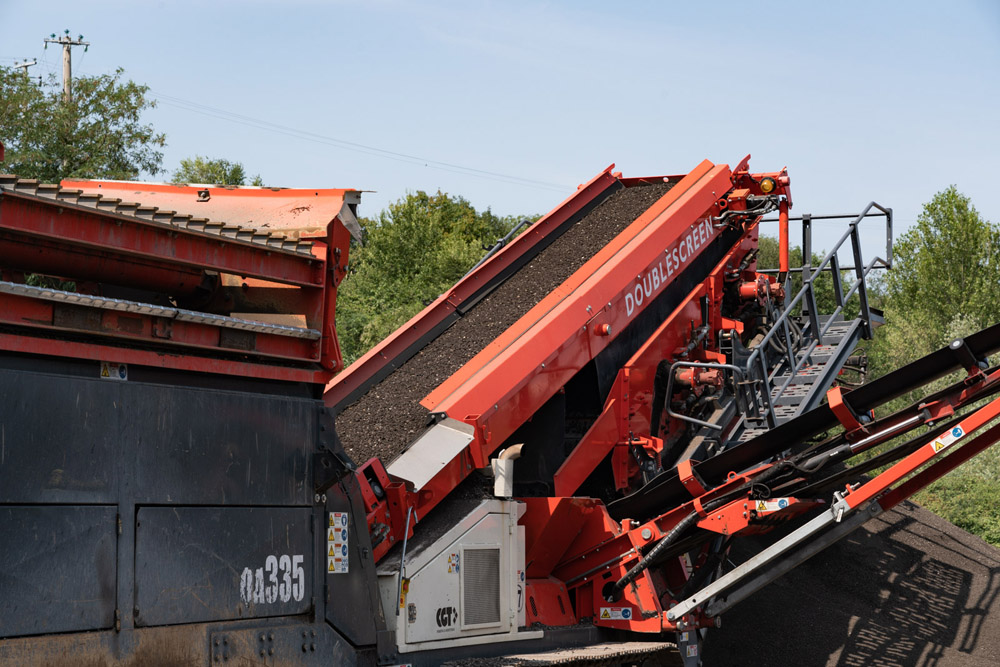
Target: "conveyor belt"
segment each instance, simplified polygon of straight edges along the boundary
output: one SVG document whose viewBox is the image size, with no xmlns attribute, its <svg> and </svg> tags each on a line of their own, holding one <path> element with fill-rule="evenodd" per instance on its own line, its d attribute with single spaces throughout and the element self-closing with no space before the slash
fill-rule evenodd
<svg viewBox="0 0 1000 667">
<path fill-rule="evenodd" d="M 816 408 L 694 466 L 695 470 L 710 488 L 722 483 L 729 471 L 742 471 L 753 465 L 767 460 L 794 444 L 804 442 L 818 434 L 837 427 L 839 423 L 829 406 L 825 404 Z M 964 367 L 960 356 L 948 346 L 845 394 L 845 400 L 857 414 L 861 414 L 908 392 L 914 387 L 923 385 Z M 609 512 L 617 518 L 625 517 L 636 518 L 658 513 L 690 498 L 675 468 L 660 474 L 639 490 L 609 505 Z M 966 338 L 966 344 L 976 358 L 983 359 L 1000 351 L 1000 323 Z"/>
<path fill-rule="evenodd" d="M 649 185 L 637 185 L 618 191 L 565 232 L 531 262 L 516 273 L 412 358 L 337 416 L 337 431 L 349 455 L 358 463 L 377 456 L 387 464 L 399 455 L 427 425 L 428 411 L 418 403 L 424 396 L 455 372 L 571 275 L 669 190 L 672 183 Z"/>
</svg>

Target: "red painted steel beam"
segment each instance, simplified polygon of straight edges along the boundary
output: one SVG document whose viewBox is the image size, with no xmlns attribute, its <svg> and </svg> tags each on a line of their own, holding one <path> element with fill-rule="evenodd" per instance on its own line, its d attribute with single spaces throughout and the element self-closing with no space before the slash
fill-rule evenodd
<svg viewBox="0 0 1000 667">
<path fill-rule="evenodd" d="M 129 364 L 202 373 L 219 374 L 301 383 L 326 383 L 331 373 L 322 370 L 297 368 L 270 364 L 261 364 L 185 354 L 113 346 L 100 344 L 43 338 L 14 334 L 0 333 L 0 350 L 12 352 Z"/>
<path fill-rule="evenodd" d="M 856 490 L 845 496 L 845 500 L 850 507 L 855 508 L 887 491 L 892 485 L 906 478 L 958 441 L 981 428 L 1000 415 L 1000 397 L 962 419 L 952 431 L 932 439 L 912 453 Z M 892 499 L 894 503 L 902 500 L 904 496 Z M 936 475 L 931 477 L 926 483 L 936 479 Z M 922 487 L 917 487 L 912 490 L 917 490 Z"/>
<path fill-rule="evenodd" d="M 143 314 L 41 300 L 18 295 L 0 294 L 0 323 L 34 329 L 86 333 L 116 338 L 133 342 L 142 341 L 151 345 L 172 347 L 177 346 L 194 349 L 259 356 L 306 363 L 319 361 L 319 341 L 258 332 L 249 332 L 201 323 Z M 225 346 L 225 337 L 228 332 L 234 341 L 247 341 L 247 347 Z"/>
<path fill-rule="evenodd" d="M 104 282 L 149 290 L 174 296 L 185 296 L 193 293 L 203 285 L 204 271 L 193 267 L 173 266 L 164 266 L 162 261 L 138 257 L 125 257 L 117 253 L 95 248 L 84 248 L 56 240 L 40 238 L 0 228 L 0 261 L 6 269 L 20 270 L 24 272 L 66 277 L 71 270 L 73 280 Z"/>
<path fill-rule="evenodd" d="M 304 286 L 318 286 L 324 283 L 324 261 L 317 257 L 280 252 L 222 237 L 217 238 L 163 225 L 144 222 L 133 217 L 117 215 L 57 201 L 41 200 L 6 190 L 0 197 L 0 228 L 11 232 L 90 248 L 123 258 L 136 257 L 154 261 L 162 265 L 211 270 Z M 75 268 L 71 263 L 64 273 L 71 275 Z"/>
<path fill-rule="evenodd" d="M 329 407 L 337 404 L 365 383 L 422 337 L 428 335 L 467 300 L 514 263 L 519 258 L 617 182 L 616 178 L 611 172 L 612 164 L 578 189 L 569 197 L 513 240 L 474 272 L 460 280 L 455 286 L 355 362 L 328 385 L 324 399 Z"/>
</svg>

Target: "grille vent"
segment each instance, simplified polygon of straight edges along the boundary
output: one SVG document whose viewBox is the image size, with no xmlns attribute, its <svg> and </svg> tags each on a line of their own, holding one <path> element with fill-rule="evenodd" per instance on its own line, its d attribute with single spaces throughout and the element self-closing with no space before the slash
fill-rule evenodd
<svg viewBox="0 0 1000 667">
<path fill-rule="evenodd" d="M 485 548 L 483 549 L 464 549 L 462 562 L 463 582 L 463 603 L 462 607 L 463 625 L 500 624 L 500 548 Z"/>
</svg>

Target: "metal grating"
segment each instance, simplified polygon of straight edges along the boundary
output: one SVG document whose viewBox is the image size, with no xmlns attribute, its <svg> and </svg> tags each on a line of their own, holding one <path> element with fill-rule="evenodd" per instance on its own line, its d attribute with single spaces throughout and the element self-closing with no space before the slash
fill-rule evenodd
<svg viewBox="0 0 1000 667">
<path fill-rule="evenodd" d="M 494 624 L 500 624 L 500 548 L 484 548 L 470 549 L 464 549 L 462 562 L 463 570 L 463 582 L 462 626 Z"/>
<path fill-rule="evenodd" d="M 14 175 L 0 174 L 0 192 L 5 191 L 42 200 L 55 200 L 61 204 L 82 208 L 145 224 L 168 227 L 215 237 L 224 242 L 236 242 L 263 247 L 271 251 L 290 253 L 312 257 L 312 242 L 288 237 L 284 235 L 225 222 L 214 221 L 131 202 L 124 202 L 120 199 L 92 193 L 85 193 L 80 189 L 63 188 L 57 184 L 45 184 L 33 179 L 20 179 Z"/>
<path fill-rule="evenodd" d="M 38 287 L 4 281 L 0 281 L 0 293 L 2 293 L 82 306 L 166 318 L 246 331 L 313 340 L 321 339 L 321 332 L 315 329 L 303 328 L 261 322 L 213 314 L 111 298 L 87 295 L 55 289 Z"/>
</svg>

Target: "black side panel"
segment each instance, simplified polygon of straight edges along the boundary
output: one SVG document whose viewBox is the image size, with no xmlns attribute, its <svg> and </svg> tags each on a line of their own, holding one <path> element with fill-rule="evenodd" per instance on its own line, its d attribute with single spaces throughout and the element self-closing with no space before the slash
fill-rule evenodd
<svg viewBox="0 0 1000 667">
<path fill-rule="evenodd" d="M 291 504 L 308 505 L 313 501 L 306 474 L 316 440 L 317 410 L 315 402 L 256 394 L 202 390 L 161 385 L 135 384 L 128 393 L 125 435 L 131 446 L 127 454 L 134 462 L 136 504 L 157 503 L 265 505 Z"/>
<path fill-rule="evenodd" d="M 161 625 L 296 614 L 308 611 L 311 606 L 312 576 L 312 510 L 308 508 L 271 508 L 147 507 L 139 509 L 136 524 L 136 626 Z"/>
<path fill-rule="evenodd" d="M 334 512 L 348 512 L 350 516 L 348 528 L 349 534 L 349 567 L 346 573 L 329 571 L 329 567 L 325 568 L 326 592 L 326 620 L 355 645 L 375 644 L 378 631 L 384 630 L 386 626 L 375 575 L 375 568 L 362 497 L 355 476 L 349 476 L 328 490 L 326 508 L 328 516 Z M 321 543 L 329 550 L 331 544 L 324 539 Z M 329 530 L 329 520 L 324 527 Z"/>
<path fill-rule="evenodd" d="M 89 381 L 1 369 L 0 374 L 0 503 L 66 503 L 115 504 L 118 498 L 119 478 L 115 458 L 120 446 L 118 424 L 120 410 L 118 383 L 104 381 Z"/>
<path fill-rule="evenodd" d="M 0 637 L 111 628 L 114 623 L 116 564 L 116 512 L 114 507 L 104 506 L 0 506 L 0 564 L 0 594 L 2 598 L 0 609 Z"/>
</svg>

